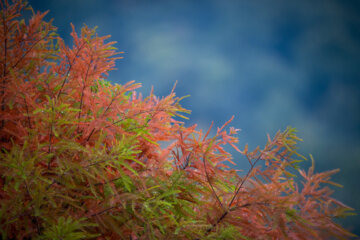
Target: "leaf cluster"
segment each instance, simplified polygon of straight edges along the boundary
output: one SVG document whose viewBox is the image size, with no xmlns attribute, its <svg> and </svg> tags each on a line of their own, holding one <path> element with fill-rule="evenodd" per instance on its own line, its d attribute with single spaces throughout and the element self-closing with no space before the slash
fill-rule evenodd
<svg viewBox="0 0 360 240">
<path fill-rule="evenodd" d="M 266 147 L 249 151 L 247 144 L 242 151 L 237 146 L 237 129 L 227 127 L 232 118 L 216 131 L 215 135 L 210 137 L 212 126 L 205 133 L 194 126 L 187 127 L 175 116 L 184 118 L 189 111 L 181 107 L 173 89 L 168 96 L 160 98 L 151 93 L 147 98 L 136 92 L 140 85 L 132 81 L 122 85 L 109 83 L 106 78 L 121 53 L 114 46 L 115 42 L 106 42 L 109 36 L 99 37 L 94 30 L 84 26 L 79 34 L 72 28 L 73 47 L 68 47 L 56 32 L 56 28 L 44 20 L 46 13 L 37 13 L 22 0 L 11 2 L 1 0 L 0 26 L 0 232 L 2 239 L 328 239 L 332 237 L 339 239 L 351 238 L 352 234 L 334 222 L 334 218 L 351 214 L 353 210 L 331 197 L 332 191 L 325 184 L 334 184 L 329 177 L 337 171 L 315 173 L 313 165 L 307 173 L 296 165 L 305 158 L 297 153 L 296 143 L 300 140 L 292 127 L 277 133 L 272 139 L 269 135 Z M 242 174 L 227 166 L 235 163 L 230 153 L 224 149 L 229 144 L 249 163 L 250 169 Z M 32 11 L 32 17 L 26 20 L 22 17 L 25 11 Z M 298 186 L 297 176 L 302 177 L 302 185 Z"/>
</svg>

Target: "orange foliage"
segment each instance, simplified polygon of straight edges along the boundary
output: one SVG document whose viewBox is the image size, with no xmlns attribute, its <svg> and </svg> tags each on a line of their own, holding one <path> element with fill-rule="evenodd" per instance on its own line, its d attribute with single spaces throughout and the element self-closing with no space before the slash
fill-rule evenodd
<svg viewBox="0 0 360 240">
<path fill-rule="evenodd" d="M 51 23 L 43 20 L 46 13 L 35 13 L 27 22 L 21 18 L 23 11 L 34 11 L 19 0 L 11 4 L 7 1 L 1 2 L 0 37 L 0 145 L 1 151 L 0 173 L 0 214 L 1 236 L 5 239 L 82 239 L 87 238 L 110 239 L 327 239 L 331 237 L 344 239 L 354 236 L 334 222 L 334 218 L 347 214 L 351 209 L 331 197 L 331 190 L 323 185 L 335 171 L 315 174 L 313 165 L 308 172 L 297 170 L 297 164 L 302 157 L 296 150 L 297 137 L 291 127 L 271 138 L 263 149 L 257 148 L 253 151 L 238 149 L 237 129 L 225 130 L 231 119 L 216 131 L 215 136 L 210 137 L 210 128 L 205 134 L 194 126 L 188 127 L 173 117 L 190 112 L 181 107 L 174 91 L 162 99 L 151 93 L 146 99 L 134 91 L 141 86 L 133 81 L 122 85 L 112 84 L 104 79 L 113 68 L 120 53 L 113 46 L 115 42 L 104 43 L 110 36 L 98 37 L 94 30 L 84 26 L 79 36 L 72 25 L 73 47 L 68 47 L 56 33 Z M 228 143 L 241 155 L 247 158 L 250 168 L 245 174 L 241 174 L 225 165 L 234 163 L 231 155 L 224 148 Z M 303 178 L 302 186 L 298 186 L 295 177 L 296 171 Z"/>
</svg>

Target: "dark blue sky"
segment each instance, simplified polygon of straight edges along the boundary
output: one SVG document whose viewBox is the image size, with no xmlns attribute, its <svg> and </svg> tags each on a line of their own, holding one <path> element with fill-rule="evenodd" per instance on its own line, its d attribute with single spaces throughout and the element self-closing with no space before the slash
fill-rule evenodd
<svg viewBox="0 0 360 240">
<path fill-rule="evenodd" d="M 356 209 L 360 209 L 360 38 L 360 0 L 297 1 L 277 0 L 272 1 L 260 0 L 153 1 L 119 0 L 106 1 L 96 0 L 29 0 L 30 4 L 37 10 L 45 11 L 50 8 L 49 19 L 53 18 L 61 36 L 69 42 L 70 22 L 79 30 L 84 22 L 91 27 L 98 26 L 99 35 L 112 35 L 111 40 L 117 41 L 119 50 L 125 51 L 124 58 L 116 63 L 118 70 L 110 73 L 109 79 L 114 82 L 124 83 L 133 79 L 143 84 L 142 92 L 147 95 L 153 85 L 157 95 L 163 96 L 168 94 L 177 79 L 178 83 L 176 91 L 179 96 L 191 94 L 190 98 L 183 100 L 183 105 L 192 111 L 188 125 L 198 122 L 199 128 L 207 129 L 213 120 L 218 127 L 235 114 L 234 127 L 243 129 L 240 133 L 240 148 L 247 142 L 253 147 L 264 144 L 267 133 L 273 134 L 289 125 L 296 127 L 304 140 L 299 151 L 306 155 L 310 153 L 315 157 L 317 170 L 322 171 L 340 167 L 342 171 L 333 178 L 346 187 L 336 190 L 336 197 Z M 351 217 L 344 223 L 360 235 L 360 217 Z M 240 162 L 239 167 L 247 167 Z"/>
</svg>

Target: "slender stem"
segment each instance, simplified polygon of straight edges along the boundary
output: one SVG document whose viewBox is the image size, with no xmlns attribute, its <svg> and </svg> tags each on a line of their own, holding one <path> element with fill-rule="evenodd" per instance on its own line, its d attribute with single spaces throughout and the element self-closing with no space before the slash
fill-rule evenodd
<svg viewBox="0 0 360 240">
<path fill-rule="evenodd" d="M 41 231 L 40 225 L 38 219 L 38 217 L 36 216 L 32 217 L 34 218 L 34 222 L 35 222 L 38 234 L 40 235 Z M 30 191 L 27 183 L 25 179 L 24 183 L 25 181 L 25 185 L 27 193 L 30 198 L 30 201 L 33 201 L 33 199 L 30 193 Z M 31 209 L 33 212 L 34 214 L 35 212 L 35 211 L 31 203 Z"/>
<path fill-rule="evenodd" d="M 78 120 L 80 121 L 81 114 L 82 112 L 83 100 L 84 96 L 84 92 L 86 88 L 86 83 L 88 76 L 90 67 L 93 61 L 91 55 L 90 63 L 88 65 L 87 70 L 85 76 L 85 78 L 83 80 L 83 87 L 81 93 L 80 103 L 79 110 L 80 110 L 78 114 Z M 79 132 L 79 123 L 77 126 L 76 132 Z"/>
<path fill-rule="evenodd" d="M 210 180 L 210 178 L 207 171 L 206 164 L 206 157 L 204 153 L 203 160 L 204 169 L 206 176 L 207 180 L 217 200 L 222 208 L 223 210 L 224 208 L 224 207 L 218 196 L 215 191 L 213 186 Z M 226 211 L 227 213 L 227 210 Z"/>
<path fill-rule="evenodd" d="M 7 72 L 6 68 L 7 64 L 7 26 L 5 22 L 5 14 L 7 10 L 6 7 L 3 11 L 2 18 L 4 34 L 4 55 L 3 68 L 2 81 L 1 94 L 2 98 L 1 105 L 1 111 L 4 112 L 5 110 L 5 92 L 6 76 Z M 5 120 L 3 119 L 1 122 L 1 124 L 0 129 L 4 128 L 5 124 Z"/>
<path fill-rule="evenodd" d="M 84 92 L 86 88 L 86 86 L 84 85 L 81 92 L 80 104 L 79 109 L 80 110 L 78 114 L 78 118 L 79 120 L 81 115 L 83 102 Z"/>
<path fill-rule="evenodd" d="M 3 35 L 4 41 L 4 57 L 3 66 L 2 81 L 2 85 L 0 93 L 1 96 L 2 94 L 1 111 L 4 112 L 5 110 L 5 100 L 4 95 L 5 95 L 6 75 L 8 74 L 7 65 L 7 58 L 8 42 L 7 33 L 8 35 L 8 30 L 7 25 L 5 21 L 6 19 L 5 14 L 7 9 L 4 9 L 2 16 L 2 19 L 4 31 L 4 37 Z M 49 30 L 43 37 L 38 39 L 15 63 L 11 66 L 11 70 L 12 69 L 16 68 L 19 63 L 28 55 L 39 42 L 46 38 L 49 33 Z M 5 120 L 1 120 L 0 129 L 2 129 L 5 125 Z"/>
<path fill-rule="evenodd" d="M 95 130 L 95 128 L 93 128 L 86 140 L 86 142 L 88 142 Z"/>
<path fill-rule="evenodd" d="M 11 66 L 12 69 L 17 67 L 18 64 L 28 55 L 39 42 L 46 38 L 49 33 L 46 34 L 41 38 L 36 41 L 23 55 L 19 58 L 15 64 Z"/>
<path fill-rule="evenodd" d="M 93 163 L 87 165 L 82 168 L 87 169 L 90 167 L 97 165 L 97 164 L 105 162 L 110 160 L 112 158 L 105 158 L 107 159 L 97 161 Z M 51 188 L 55 183 L 61 183 L 58 180 L 54 179 L 53 180 L 45 189 L 47 190 Z M 70 173 L 71 173 L 72 169 L 70 169 L 65 171 L 59 176 L 57 177 L 60 178 L 61 178 L 66 175 Z"/>
<path fill-rule="evenodd" d="M 54 111 L 55 113 L 54 104 L 52 100 L 51 103 L 52 105 L 51 120 L 50 126 L 49 133 L 50 131 L 49 136 L 49 140 L 48 153 L 51 153 L 52 142 L 53 134 L 54 117 Z M 48 169 L 52 168 L 51 167 L 51 165 L 52 159 L 49 159 L 48 165 Z"/>
<path fill-rule="evenodd" d="M 78 49 L 71 63 L 70 62 L 69 58 L 67 55 L 67 59 L 69 63 L 69 67 L 67 73 L 66 71 L 65 77 L 63 81 L 60 89 L 58 93 L 57 98 L 59 98 L 59 97 L 62 92 L 62 90 L 68 78 L 73 65 L 74 65 L 75 61 L 79 54 L 85 44 L 85 42 L 83 42 L 81 46 Z"/>
<path fill-rule="evenodd" d="M 228 209 L 225 210 L 224 212 L 218 219 L 211 227 L 207 229 L 206 234 L 207 234 L 213 230 L 228 214 L 230 212 L 228 211 L 239 193 L 240 190 L 245 182 L 248 178 L 251 172 L 253 171 L 254 167 L 259 160 L 261 159 L 263 152 L 263 151 L 262 151 L 253 164 L 251 161 L 249 161 L 251 165 L 251 166 L 247 173 L 245 177 L 239 180 L 239 181 L 236 185 L 237 187 L 235 188 L 236 190 L 231 200 L 228 205 Z M 265 151 L 266 149 L 263 150 Z"/>
<path fill-rule="evenodd" d="M 190 158 L 192 153 L 190 152 L 186 158 L 186 160 L 182 167 L 180 168 L 183 170 L 184 170 L 188 167 L 190 162 Z"/>
<path fill-rule="evenodd" d="M 27 114 L 27 117 L 29 128 L 32 129 L 31 120 L 30 119 L 28 107 L 27 102 L 25 96 L 24 98 L 25 106 Z"/>
<path fill-rule="evenodd" d="M 251 164 L 251 166 L 246 175 L 244 178 L 240 179 L 237 185 L 237 186 L 239 185 L 239 187 L 235 188 L 237 189 L 230 202 L 228 205 L 229 209 L 230 208 L 232 204 L 239 192 L 245 182 L 249 176 L 257 162 L 261 159 L 262 153 L 261 153 L 255 161 L 255 162 Z M 238 184 L 240 183 L 240 185 Z"/>
<path fill-rule="evenodd" d="M 104 116 L 110 108 L 116 98 L 116 96 L 117 98 L 119 94 L 116 94 L 111 100 L 109 104 L 103 113 L 102 116 Z"/>
<path fill-rule="evenodd" d="M 103 117 L 110 108 L 114 101 L 117 96 L 118 95 L 114 96 L 111 100 L 111 101 L 103 113 L 101 117 Z M 87 138 L 86 141 L 87 143 L 90 139 L 90 138 L 94 132 L 95 130 L 95 128 L 93 128 L 91 132 Z M 106 128 L 110 126 L 109 124 L 108 126 L 104 127 Z"/>
<path fill-rule="evenodd" d="M 94 217 L 98 215 L 100 215 L 108 211 L 117 207 L 118 206 L 113 206 L 109 207 L 105 209 L 91 215 L 90 216 L 90 217 Z"/>
<path fill-rule="evenodd" d="M 207 229 L 206 233 L 207 233 L 211 232 L 213 228 L 217 226 L 227 215 L 229 213 L 227 209 L 220 217 L 217 221 L 217 222 L 213 224 L 210 228 Z"/>
<path fill-rule="evenodd" d="M 85 77 L 83 80 L 83 86 L 81 94 L 80 104 L 79 109 L 80 110 L 78 116 L 78 118 L 79 120 L 81 115 L 83 102 L 84 92 L 86 88 L 86 83 L 88 76 L 90 67 L 92 63 L 92 57 L 91 55 L 90 63 L 88 65 Z"/>
<path fill-rule="evenodd" d="M 94 186 L 102 186 L 102 185 L 110 183 L 123 178 L 122 176 L 120 177 L 118 177 L 105 182 L 103 182 L 95 183 Z"/>
</svg>

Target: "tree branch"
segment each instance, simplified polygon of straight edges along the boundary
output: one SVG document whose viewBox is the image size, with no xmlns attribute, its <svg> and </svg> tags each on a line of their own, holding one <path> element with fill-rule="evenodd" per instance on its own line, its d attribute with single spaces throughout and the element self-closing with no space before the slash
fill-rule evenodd
<svg viewBox="0 0 360 240">
<path fill-rule="evenodd" d="M 203 160 L 204 169 L 206 176 L 207 180 L 216 198 L 223 210 L 225 210 L 226 212 L 228 211 L 224 209 L 224 207 L 217 194 L 216 193 L 212 184 L 209 177 L 206 166 L 206 157 L 204 153 Z"/>
<path fill-rule="evenodd" d="M 68 55 L 67 58 L 69 63 L 69 67 L 68 70 L 65 75 L 65 77 L 63 81 L 60 89 L 57 96 L 58 99 L 66 82 L 69 76 L 69 74 L 71 70 L 73 65 L 74 65 L 75 61 L 79 54 L 85 44 L 85 42 L 83 42 L 81 46 L 78 49 L 71 63 L 70 62 Z"/>
</svg>

